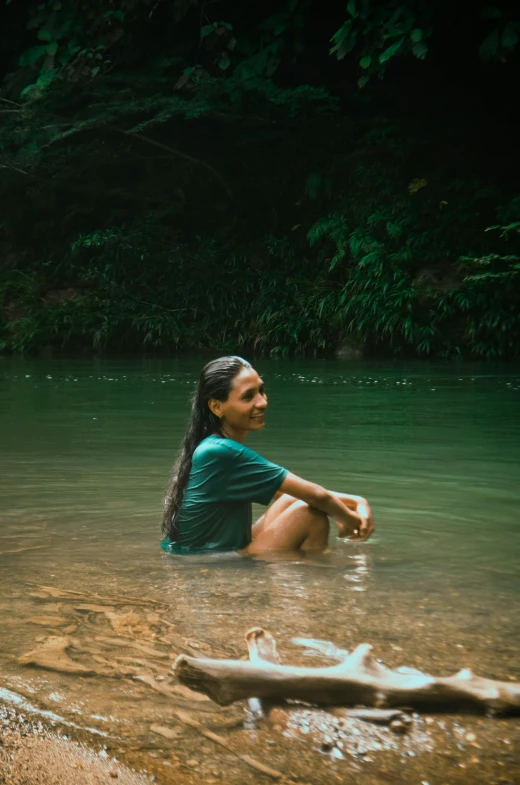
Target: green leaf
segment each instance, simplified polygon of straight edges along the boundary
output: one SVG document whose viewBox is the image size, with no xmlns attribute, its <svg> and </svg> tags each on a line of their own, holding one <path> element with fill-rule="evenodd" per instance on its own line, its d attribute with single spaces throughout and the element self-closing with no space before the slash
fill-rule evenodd
<svg viewBox="0 0 520 785">
<path fill-rule="evenodd" d="M 231 62 L 229 57 L 224 57 L 219 61 L 218 65 L 221 70 L 225 70 L 229 68 Z"/>
<path fill-rule="evenodd" d="M 19 66 L 29 66 L 34 64 L 41 57 L 47 53 L 47 45 L 42 45 L 33 47 L 25 51 L 21 56 L 19 60 Z"/>
<path fill-rule="evenodd" d="M 125 18 L 125 12 L 121 10 L 117 10 L 113 12 L 113 17 L 118 20 L 118 21 L 123 22 Z"/>
<path fill-rule="evenodd" d="M 49 31 L 44 29 L 38 31 L 37 37 L 38 39 L 46 42 L 50 42 L 52 41 L 52 37 Z"/>
<path fill-rule="evenodd" d="M 392 28 L 401 16 L 404 10 L 404 7 L 401 3 L 396 9 L 386 23 L 387 28 Z"/>
<path fill-rule="evenodd" d="M 412 46 L 412 51 L 415 56 L 420 59 L 424 59 L 428 51 L 428 45 L 424 41 L 420 41 Z"/>
<path fill-rule="evenodd" d="M 36 90 L 37 86 L 36 83 L 33 83 L 28 85 L 21 91 L 20 96 L 23 99 L 27 98 L 30 99 L 32 93 Z"/>
<path fill-rule="evenodd" d="M 365 75 L 359 78 L 357 83 L 359 88 L 361 89 L 369 82 L 370 78 L 368 75 Z"/>
<path fill-rule="evenodd" d="M 46 51 L 48 55 L 53 56 L 55 55 L 58 49 L 58 44 L 56 41 L 52 41 L 46 48 Z"/>
<path fill-rule="evenodd" d="M 31 98 L 40 96 L 43 92 L 53 81 L 57 72 L 57 69 L 52 69 L 40 75 L 35 83 L 28 86 L 22 90 L 21 95 L 24 99 L 32 100 Z M 33 153 L 39 153 L 38 143 L 34 140 L 28 144 L 26 149 L 30 150 Z"/>
<path fill-rule="evenodd" d="M 409 31 L 409 26 L 400 23 L 392 26 L 393 27 L 384 33 L 384 39 L 388 39 L 400 37 L 408 35 Z"/>
<path fill-rule="evenodd" d="M 479 53 L 480 57 L 483 61 L 487 61 L 497 54 L 499 42 L 499 33 L 497 29 L 495 29 L 485 38 L 481 45 L 479 49 Z"/>
<path fill-rule="evenodd" d="M 488 6 L 480 11 L 480 16 L 483 18 L 494 19 L 498 19 L 502 17 L 502 11 L 495 6 Z"/>
<path fill-rule="evenodd" d="M 518 42 L 518 35 L 515 23 L 510 21 L 506 25 L 502 34 L 501 39 L 501 43 L 504 48 L 511 49 L 515 47 Z"/>
<path fill-rule="evenodd" d="M 355 0 L 349 0 L 348 4 L 347 5 L 347 10 L 350 15 L 354 18 L 357 18 L 358 14 Z"/>
<path fill-rule="evenodd" d="M 386 62 L 399 51 L 405 39 L 402 36 L 400 39 L 392 44 L 379 55 L 379 62 L 382 64 Z"/>
<path fill-rule="evenodd" d="M 64 21 L 59 27 L 55 27 L 53 31 L 53 39 L 58 41 L 68 34 L 72 25 L 72 19 L 63 17 Z"/>
<path fill-rule="evenodd" d="M 422 39 L 422 30 L 418 28 L 414 28 L 410 33 L 410 37 L 413 43 L 417 43 L 421 41 Z"/>
<path fill-rule="evenodd" d="M 207 37 L 212 34 L 214 33 L 215 29 L 213 25 L 205 25 L 201 27 L 200 32 L 200 37 L 203 38 Z"/>
<path fill-rule="evenodd" d="M 238 64 L 234 71 L 234 75 L 238 78 L 246 81 L 250 79 L 256 78 L 258 75 L 254 65 L 246 61 Z"/>
<path fill-rule="evenodd" d="M 94 77 L 98 74 L 100 70 L 100 66 L 97 66 L 91 69 L 91 76 Z"/>
<path fill-rule="evenodd" d="M 354 48 L 357 37 L 356 32 L 351 30 L 352 26 L 352 21 L 347 21 L 334 35 L 331 40 L 335 45 L 330 50 L 330 54 L 336 54 L 337 59 L 341 60 Z"/>
<path fill-rule="evenodd" d="M 372 60 L 372 56 L 370 55 L 366 55 L 360 59 L 359 63 L 361 68 L 365 69 L 369 68 L 370 65 Z"/>
</svg>

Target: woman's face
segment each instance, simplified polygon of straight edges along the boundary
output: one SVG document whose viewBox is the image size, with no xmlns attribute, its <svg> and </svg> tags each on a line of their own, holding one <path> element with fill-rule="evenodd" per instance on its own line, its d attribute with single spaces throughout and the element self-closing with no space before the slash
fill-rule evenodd
<svg viewBox="0 0 520 785">
<path fill-rule="evenodd" d="M 264 416 L 267 405 L 267 398 L 265 393 L 263 380 L 254 369 L 245 367 L 233 379 L 231 390 L 227 400 L 223 402 L 211 398 L 209 405 L 214 414 L 221 418 L 222 430 L 225 435 L 238 440 L 245 437 L 247 431 L 263 429 L 265 425 Z"/>
</svg>

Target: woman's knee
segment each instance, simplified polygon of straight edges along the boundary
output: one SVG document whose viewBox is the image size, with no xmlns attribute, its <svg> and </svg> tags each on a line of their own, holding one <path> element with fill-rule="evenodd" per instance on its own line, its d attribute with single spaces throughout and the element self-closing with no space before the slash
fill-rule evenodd
<svg viewBox="0 0 520 785">
<path fill-rule="evenodd" d="M 321 511 L 304 501 L 295 499 L 291 505 L 290 505 L 292 510 L 300 510 L 310 514 L 317 514 L 324 515 L 326 514 L 321 512 Z"/>
<path fill-rule="evenodd" d="M 314 527 L 319 529 L 328 531 L 330 527 L 329 519 L 327 515 L 323 512 L 311 507 L 309 508 L 310 512 L 314 519 Z"/>
<path fill-rule="evenodd" d="M 308 522 L 309 533 L 311 533 L 318 536 L 323 535 L 327 536 L 330 528 L 329 518 L 326 513 L 323 512 L 312 506 L 306 505 L 306 515 Z"/>
<path fill-rule="evenodd" d="M 248 547 L 248 552 L 253 554 L 271 550 L 319 550 L 326 547 L 329 530 L 329 522 L 326 514 L 300 500 L 294 500 L 294 503 L 289 506 L 266 527 L 256 534 L 255 530 L 252 544 Z"/>
<path fill-rule="evenodd" d="M 326 513 L 316 508 L 301 500 L 296 500 L 291 506 L 290 509 L 294 511 L 298 511 L 300 515 L 304 515 L 310 519 L 314 525 L 320 526 L 327 529 L 329 525 L 329 520 Z"/>
<path fill-rule="evenodd" d="M 315 508 L 310 507 L 308 511 L 307 520 L 307 533 L 304 541 L 300 546 L 301 550 L 323 550 L 327 545 L 330 527 L 328 516 Z"/>
</svg>

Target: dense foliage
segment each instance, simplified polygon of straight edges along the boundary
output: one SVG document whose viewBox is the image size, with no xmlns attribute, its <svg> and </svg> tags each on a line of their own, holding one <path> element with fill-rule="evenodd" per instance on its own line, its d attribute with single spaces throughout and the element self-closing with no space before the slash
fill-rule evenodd
<svg viewBox="0 0 520 785">
<path fill-rule="evenodd" d="M 345 352 L 515 359 L 520 355 L 520 205 L 513 89 L 518 77 L 520 18 L 514 3 L 479 4 L 467 18 L 458 6 L 419 0 L 352 0 L 324 9 L 310 0 L 256 4 L 186 0 L 48 0 L 27 8 L 12 1 L 3 10 L 3 27 L 9 30 L 0 96 L 0 305 L 0 347 L 5 351 L 135 349 L 143 345 L 158 350 L 209 348 L 221 351 L 330 352 L 342 344 Z"/>
</svg>

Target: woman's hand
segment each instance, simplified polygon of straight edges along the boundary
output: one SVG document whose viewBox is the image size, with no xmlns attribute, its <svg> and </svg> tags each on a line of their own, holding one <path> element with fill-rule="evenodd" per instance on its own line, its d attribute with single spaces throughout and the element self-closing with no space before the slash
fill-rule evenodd
<svg viewBox="0 0 520 785">
<path fill-rule="evenodd" d="M 365 499 L 363 499 L 357 503 L 356 512 L 359 516 L 361 520 L 361 524 L 358 535 L 358 538 L 362 540 L 367 540 L 372 534 L 375 528 L 372 513 L 370 507 Z"/>
<path fill-rule="evenodd" d="M 337 526 L 341 537 L 350 537 L 357 541 L 367 541 L 375 529 L 371 508 L 368 503 L 363 497 L 333 492 L 336 498 L 345 505 L 351 514 L 356 515 L 357 523 L 353 521 L 352 530 L 344 525 L 336 521 Z"/>
<path fill-rule="evenodd" d="M 338 530 L 338 534 L 340 538 L 349 538 L 357 540 L 360 539 L 360 533 L 362 530 L 363 524 L 363 520 L 359 514 L 348 507 L 348 523 L 335 519 L 334 522 Z"/>
</svg>

